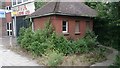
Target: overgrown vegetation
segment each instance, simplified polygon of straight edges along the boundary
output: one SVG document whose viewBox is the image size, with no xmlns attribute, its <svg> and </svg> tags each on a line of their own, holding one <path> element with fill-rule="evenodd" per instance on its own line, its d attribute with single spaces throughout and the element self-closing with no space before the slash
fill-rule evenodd
<svg viewBox="0 0 120 68">
<path fill-rule="evenodd" d="M 59 36 L 55 34 L 54 29 L 53 30 L 51 23 L 50 25 L 50 21 L 47 21 L 45 25 L 45 28 L 41 30 L 38 30 L 34 32 L 30 28 L 24 29 L 26 28 L 21 28 L 20 33 L 18 38 L 18 42 L 22 48 L 26 49 L 26 50 L 31 52 L 34 56 L 41 56 L 46 55 L 48 58 L 48 65 L 54 66 L 60 64 L 58 63 L 62 61 L 62 57 L 67 55 L 80 54 L 85 53 L 89 53 L 96 50 L 100 49 L 102 49 L 97 46 L 97 43 L 98 45 L 96 38 L 97 40 L 97 36 L 95 36 L 95 35 L 92 31 L 88 30 L 87 29 L 86 34 L 83 38 L 76 40 L 78 41 L 71 41 L 67 40 L 64 36 Z M 100 53 L 99 58 L 103 56 L 100 54 L 104 54 L 102 53 L 97 52 L 99 55 Z M 101 52 L 103 52 L 102 50 Z M 47 52 L 47 56 L 46 54 Z"/>
<path fill-rule="evenodd" d="M 118 2 L 107 2 L 109 3 L 105 2 L 107 3 L 99 2 L 92 2 L 86 3 L 86 4 L 94 9 L 96 9 L 98 12 L 98 16 L 96 17 L 94 23 L 95 21 L 94 26 L 94 31 L 97 36 L 98 34 L 98 41 L 102 44 L 106 46 L 112 47 L 118 49 L 116 50 L 120 50 L 120 45 L 119 47 L 120 43 L 120 37 L 119 39 L 120 35 L 120 1 Z"/>
<path fill-rule="evenodd" d="M 44 0 L 35 0 L 35 10 L 36 10 L 40 8 L 44 5 L 45 5 L 45 4 Z"/>
<path fill-rule="evenodd" d="M 76 41 L 71 41 L 67 40 L 64 36 L 57 36 L 55 32 L 54 32 L 50 23 L 47 23 L 45 29 L 41 30 L 38 30 L 34 32 L 32 32 L 31 28 L 26 28 L 28 29 L 22 28 L 21 27 L 20 36 L 18 38 L 18 42 L 21 46 L 22 47 L 33 53 L 37 55 L 41 55 L 48 50 L 54 50 L 64 54 L 65 55 L 77 53 L 87 53 L 97 47 L 96 44 L 97 46 L 96 39 L 97 37 L 95 36 L 93 32 L 89 31 L 87 31 L 85 37 L 80 39 Z"/>
<path fill-rule="evenodd" d="M 51 51 L 49 52 L 48 52 L 43 56 L 48 60 L 47 65 L 50 66 L 55 66 L 61 64 L 63 60 L 63 54 L 56 51 Z"/>
<path fill-rule="evenodd" d="M 114 64 L 109 67 L 110 68 L 120 68 L 120 55 L 117 55 L 115 60 Z"/>
<path fill-rule="evenodd" d="M 95 34 L 99 35 L 98 36 L 98 39 L 97 40 L 103 45 L 107 46 L 112 47 L 120 51 L 120 45 L 119 47 L 120 43 L 120 37 L 119 39 L 120 35 L 120 1 L 116 2 L 112 2 L 104 3 L 96 2 L 86 3 L 87 5 L 97 10 L 98 12 L 98 16 L 95 18 L 94 23 L 95 21 L 94 26 L 94 30 Z M 120 56 L 117 56 L 116 59 L 115 63 L 109 68 L 120 68 Z"/>
<path fill-rule="evenodd" d="M 95 25 L 94 27 L 95 35 L 92 31 L 88 30 L 87 29 L 85 37 L 82 38 L 77 40 L 78 41 L 71 41 L 67 40 L 64 36 L 60 36 L 56 35 L 56 34 L 52 28 L 52 27 L 49 21 L 46 23 L 45 28 L 45 29 L 35 31 L 34 33 L 31 29 L 32 28 L 26 28 L 28 29 L 22 28 L 21 27 L 20 33 L 18 38 L 18 42 L 22 48 L 26 49 L 26 50 L 31 52 L 33 55 L 38 56 L 43 56 L 47 58 L 48 60 L 47 65 L 54 66 L 58 65 L 62 62 L 63 58 L 63 56 L 76 54 L 76 55 L 84 53 L 86 54 L 89 53 L 89 54 L 83 57 L 88 61 L 92 63 L 103 60 L 105 59 L 103 53 L 105 50 L 97 46 L 98 43 L 97 40 L 102 44 L 107 46 L 111 46 L 119 50 L 120 50 L 119 46 L 120 44 L 120 24 L 120 14 L 119 10 L 120 6 L 120 2 L 116 3 L 101 3 L 95 2 L 97 3 L 88 3 L 86 4 L 93 8 L 97 10 L 98 10 L 98 17 L 95 18 Z M 40 8 L 44 3 L 37 3 L 36 1 L 35 6 L 36 4 L 36 9 Z M 120 60 L 119 59 L 120 57 L 117 57 L 114 65 L 117 65 L 119 68 L 119 64 Z M 96 33 L 99 36 L 95 36 Z M 95 54 L 94 52 L 95 50 Z"/>
<path fill-rule="evenodd" d="M 101 44 L 115 48 L 118 50 L 120 50 L 120 45 L 119 47 L 120 43 L 120 37 L 119 39 L 120 35 L 120 11 L 119 13 L 120 9 L 119 10 L 120 6 L 120 1 L 118 2 L 107 2 L 104 0 L 102 0 L 106 2 L 102 3 L 104 2 L 86 2 L 86 4 L 92 8 L 97 10 L 98 14 L 97 18 L 96 16 L 94 23 L 95 21 L 94 26 L 94 31 L 97 36 L 98 34 L 98 40 Z M 35 5 L 36 9 L 40 8 L 46 3 L 42 2 L 44 0 L 41 0 L 41 2 L 36 2 Z M 96 0 L 91 0 L 94 1 Z"/>
</svg>

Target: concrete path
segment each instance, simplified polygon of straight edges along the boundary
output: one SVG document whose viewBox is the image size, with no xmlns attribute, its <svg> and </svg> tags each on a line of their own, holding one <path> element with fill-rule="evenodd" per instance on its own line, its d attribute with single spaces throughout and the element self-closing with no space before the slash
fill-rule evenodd
<svg viewBox="0 0 120 68">
<path fill-rule="evenodd" d="M 112 48 L 103 46 L 101 46 L 107 48 L 113 51 L 113 53 L 107 56 L 107 60 L 100 63 L 98 63 L 91 65 L 91 67 L 94 66 L 109 66 L 113 64 L 115 60 L 116 56 L 117 54 L 118 56 L 118 51 Z"/>
<path fill-rule="evenodd" d="M 0 45 L 0 67 L 3 66 L 39 66 L 36 62 L 27 58 L 13 52 L 7 49 L 6 49 L 2 47 L 4 46 Z"/>
</svg>

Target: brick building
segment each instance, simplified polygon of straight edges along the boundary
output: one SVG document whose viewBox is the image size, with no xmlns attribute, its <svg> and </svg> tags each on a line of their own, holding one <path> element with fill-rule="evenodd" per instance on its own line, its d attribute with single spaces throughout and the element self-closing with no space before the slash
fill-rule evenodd
<svg viewBox="0 0 120 68">
<path fill-rule="evenodd" d="M 97 14 L 97 12 L 89 7 L 83 3 L 75 2 L 52 2 L 48 3 L 43 7 L 39 9 L 35 12 L 32 14 L 31 15 L 32 20 L 33 18 L 33 22 L 34 30 L 41 29 L 45 28 L 44 27 L 44 24 L 46 21 L 47 20 L 50 18 L 51 24 L 52 24 L 54 29 L 55 29 L 56 33 L 61 35 L 62 34 L 66 36 L 67 38 L 76 39 L 77 39 L 84 36 L 85 32 L 87 28 L 92 29 L 93 27 L 93 19 Z"/>
<path fill-rule="evenodd" d="M 10 0 L 5 0 L 1 2 L 1 7 L 2 5 L 1 10 L 5 13 L 5 17 L 0 18 L 1 23 L 0 21 L 1 25 L 1 32 L 2 30 L 1 35 L 2 37 L 7 36 L 13 35 L 12 34 L 12 26 L 11 21 L 12 23 L 11 13 L 9 12 L 11 4 Z M 7 10 L 8 10 L 8 11 L 7 12 Z"/>
<path fill-rule="evenodd" d="M 34 0 L 5 0 L 2 2 L 0 2 L 2 6 L 2 10 L 4 10 L 5 14 L 5 18 L 0 18 L 1 31 L 1 35 L 2 37 L 5 36 L 11 36 L 15 37 L 18 36 L 20 28 L 23 27 L 27 27 L 29 22 L 29 20 L 26 20 L 26 16 L 29 15 L 35 11 L 35 5 Z"/>
<path fill-rule="evenodd" d="M 35 0 L 12 0 L 12 7 L 11 8 L 13 11 L 11 16 L 12 16 L 13 30 L 13 32 L 14 36 L 18 36 L 20 28 L 23 27 L 28 27 L 29 21 L 30 20 L 26 20 L 26 16 L 29 15 L 35 11 L 35 3 L 34 5 Z"/>
</svg>

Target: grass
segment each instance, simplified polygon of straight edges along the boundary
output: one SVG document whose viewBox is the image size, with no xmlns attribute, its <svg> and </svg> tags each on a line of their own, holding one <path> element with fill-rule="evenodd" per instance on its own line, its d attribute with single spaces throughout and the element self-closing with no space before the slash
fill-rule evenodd
<svg viewBox="0 0 120 68">
<path fill-rule="evenodd" d="M 77 55 L 74 54 L 74 55 L 63 56 L 63 62 L 62 60 L 61 64 L 58 65 L 60 66 L 88 66 L 97 62 L 101 62 L 106 60 L 106 57 L 104 56 L 100 56 L 102 55 L 95 53 L 97 52 L 91 52 L 89 53 Z M 27 50 L 22 49 L 19 47 L 10 47 L 8 48 L 15 52 L 21 55 L 29 58 L 30 59 L 37 61 L 38 64 L 43 65 L 48 65 L 48 59 L 45 58 L 47 57 L 36 56 L 38 57 L 33 56 L 31 53 L 26 51 Z M 107 51 L 109 50 L 105 51 L 109 53 L 108 55 L 111 53 Z"/>
</svg>

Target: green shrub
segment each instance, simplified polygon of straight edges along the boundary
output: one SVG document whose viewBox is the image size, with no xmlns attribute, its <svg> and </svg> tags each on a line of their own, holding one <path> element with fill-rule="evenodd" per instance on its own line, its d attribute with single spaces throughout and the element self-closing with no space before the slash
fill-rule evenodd
<svg viewBox="0 0 120 68">
<path fill-rule="evenodd" d="M 56 38 L 53 40 L 54 45 L 55 44 L 54 48 L 60 52 L 65 54 L 66 55 L 71 53 L 72 49 L 71 50 L 71 45 L 69 45 L 69 41 L 64 37 L 62 36 L 60 36 Z"/>
<path fill-rule="evenodd" d="M 42 30 L 43 37 L 44 36 L 46 38 L 52 37 L 51 36 L 53 33 L 54 29 L 53 28 L 50 20 L 49 20 L 47 21 L 46 21 L 44 26 L 46 27 Z"/>
<path fill-rule="evenodd" d="M 115 61 L 113 65 L 109 66 L 109 68 L 120 68 L 120 56 L 118 55 L 117 54 Z"/>
<path fill-rule="evenodd" d="M 88 45 L 91 47 L 92 46 L 93 47 L 98 44 L 97 39 L 97 37 L 93 31 L 89 30 L 87 30 L 85 36 L 84 37 L 87 44 Z"/>
<path fill-rule="evenodd" d="M 63 59 L 63 54 L 56 51 L 52 51 L 47 54 L 48 64 L 50 66 L 56 66 L 62 63 Z"/>
<path fill-rule="evenodd" d="M 21 44 L 21 40 L 24 38 L 25 30 L 26 30 L 23 26 L 21 29 L 20 27 L 19 36 L 17 39 L 17 41 L 20 45 Z"/>
<path fill-rule="evenodd" d="M 30 28 L 24 29 L 26 28 L 21 28 L 20 33 L 18 38 L 18 42 L 22 48 L 26 49 L 26 50 L 31 52 L 34 56 L 44 56 L 42 57 L 46 56 L 48 60 L 47 64 L 50 66 L 56 66 L 60 64 L 61 62 L 62 64 L 63 56 L 68 55 L 75 54 L 88 53 L 94 51 L 92 50 L 97 51 L 95 52 L 99 54 L 93 55 L 91 55 L 86 58 L 88 58 L 92 56 L 93 57 L 92 59 L 88 59 L 88 61 L 93 62 L 97 62 L 95 61 L 103 59 L 104 55 L 103 54 L 103 50 L 101 49 L 96 46 L 98 44 L 97 42 L 97 38 L 93 32 L 89 30 L 86 33 L 84 37 L 75 41 L 73 40 L 70 41 L 68 40 L 63 36 L 56 35 L 56 34 L 53 29 L 53 28 L 49 21 L 48 20 L 45 24 L 45 28 L 41 30 L 38 30 L 34 32 Z"/>
<path fill-rule="evenodd" d="M 18 37 L 18 41 L 21 47 L 27 49 L 27 50 L 32 52 L 33 54 L 38 56 L 43 54 L 48 50 L 53 50 L 57 51 L 56 50 L 60 53 L 63 53 L 65 55 L 77 53 L 86 53 L 94 49 L 95 48 L 97 43 L 95 42 L 97 42 L 96 39 L 97 38 L 91 30 L 90 32 L 90 30 L 86 32 L 85 37 L 82 38 L 76 41 L 71 41 L 67 40 L 64 36 L 60 36 L 56 35 L 56 34 L 53 29 L 52 24 L 51 26 L 50 21 L 47 21 L 45 24 L 45 28 L 41 30 L 38 30 L 34 32 L 32 32 L 31 28 L 26 28 L 28 29 L 22 28 L 21 28 L 20 32 L 20 36 Z"/>
<path fill-rule="evenodd" d="M 83 38 L 78 40 L 75 42 L 75 50 L 74 48 L 75 53 L 83 53 L 87 51 L 88 49 L 87 45 L 88 46 L 86 43 L 85 39 Z"/>
<path fill-rule="evenodd" d="M 69 41 L 63 36 L 56 36 L 56 34 L 53 34 L 51 39 L 52 39 L 53 42 L 55 46 L 54 47 L 55 49 L 61 53 L 63 53 L 65 55 L 76 53 L 86 53 L 91 51 L 95 49 L 93 48 L 96 48 L 97 42 L 97 38 L 93 32 L 89 30 L 88 30 L 85 35 L 86 36 L 76 41 Z"/>
<path fill-rule="evenodd" d="M 22 47 L 28 50 L 29 50 L 29 46 L 30 46 L 32 41 L 34 41 L 32 39 L 33 35 L 32 37 L 33 33 L 31 29 L 32 28 L 26 28 L 28 29 L 22 28 L 21 27 L 20 33 L 18 38 L 18 42 L 20 45 Z"/>
<path fill-rule="evenodd" d="M 116 65 L 120 67 L 120 56 L 118 55 L 116 56 L 116 60 L 114 64 L 115 65 Z"/>
<path fill-rule="evenodd" d="M 49 39 L 48 41 L 49 37 L 51 37 L 51 35 L 53 32 L 51 24 L 48 22 L 44 24 L 46 25 L 45 26 L 46 28 L 42 30 L 38 30 L 34 32 L 30 29 L 32 28 L 28 28 L 24 29 L 26 28 L 21 28 L 19 37 L 18 38 L 18 42 L 22 48 L 23 48 L 31 52 L 35 55 L 39 56 L 45 53 L 46 50 L 50 48 L 50 46 L 54 45 L 50 42 L 49 43 Z"/>
<path fill-rule="evenodd" d="M 85 36 L 82 38 L 74 42 L 75 45 L 74 46 L 73 51 L 76 53 L 86 53 L 92 51 L 95 47 L 96 49 L 96 45 L 99 44 L 97 42 L 97 38 L 94 33 L 90 30 L 87 30 Z"/>
</svg>

